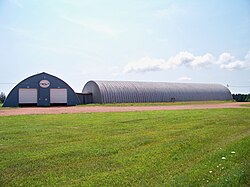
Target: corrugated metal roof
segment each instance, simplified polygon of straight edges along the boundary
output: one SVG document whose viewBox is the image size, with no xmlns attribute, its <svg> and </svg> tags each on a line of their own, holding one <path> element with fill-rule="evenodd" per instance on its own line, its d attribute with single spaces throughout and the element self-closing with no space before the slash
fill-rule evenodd
<svg viewBox="0 0 250 187">
<path fill-rule="evenodd" d="M 218 84 L 211 84 L 189 83 L 179 83 L 157 82 L 143 82 L 121 81 L 89 81 L 85 86 L 82 93 L 88 93 L 88 92 L 93 94 L 93 101 L 96 103 L 117 103 L 140 102 L 159 102 L 180 101 L 186 101 L 209 100 L 233 100 L 230 91 L 225 86 Z"/>
</svg>

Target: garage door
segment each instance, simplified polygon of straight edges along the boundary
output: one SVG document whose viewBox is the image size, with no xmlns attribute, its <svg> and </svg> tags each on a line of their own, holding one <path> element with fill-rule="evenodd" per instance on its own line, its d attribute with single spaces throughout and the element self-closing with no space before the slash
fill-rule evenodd
<svg viewBox="0 0 250 187">
<path fill-rule="evenodd" d="M 23 89 L 19 89 L 19 104 L 36 104 L 37 102 L 37 89 L 25 89 L 21 88 Z"/>
<path fill-rule="evenodd" d="M 54 104 L 67 103 L 67 89 L 50 89 L 50 103 Z"/>
</svg>

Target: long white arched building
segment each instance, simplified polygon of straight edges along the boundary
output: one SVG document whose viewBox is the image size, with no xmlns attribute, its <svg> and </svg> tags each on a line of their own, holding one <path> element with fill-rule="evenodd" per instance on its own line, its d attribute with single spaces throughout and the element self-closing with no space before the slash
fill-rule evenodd
<svg viewBox="0 0 250 187">
<path fill-rule="evenodd" d="M 87 95 L 91 95 L 91 103 L 122 103 L 145 102 L 160 102 L 183 101 L 196 101 L 219 100 L 232 100 L 232 96 L 228 88 L 222 85 L 218 84 L 211 84 L 189 83 L 178 83 L 156 82 L 143 82 L 121 81 L 88 81 L 81 92 Z"/>
</svg>

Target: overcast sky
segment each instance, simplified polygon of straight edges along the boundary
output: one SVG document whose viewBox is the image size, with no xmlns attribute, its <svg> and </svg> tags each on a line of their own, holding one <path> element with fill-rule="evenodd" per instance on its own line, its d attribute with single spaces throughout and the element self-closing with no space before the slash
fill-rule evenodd
<svg viewBox="0 0 250 187">
<path fill-rule="evenodd" d="M 46 72 L 55 75 L 67 82 L 75 91 L 80 92 L 87 80 L 126 80 L 149 81 L 182 82 L 219 83 L 225 85 L 229 84 L 229 89 L 234 93 L 250 93 L 250 0 L 244 0 L 172 0 L 58 0 L 0 0 L 0 63 L 1 67 L 0 82 L 0 91 L 7 93 L 16 85 L 2 83 L 17 83 L 31 75 L 42 72 Z"/>
</svg>

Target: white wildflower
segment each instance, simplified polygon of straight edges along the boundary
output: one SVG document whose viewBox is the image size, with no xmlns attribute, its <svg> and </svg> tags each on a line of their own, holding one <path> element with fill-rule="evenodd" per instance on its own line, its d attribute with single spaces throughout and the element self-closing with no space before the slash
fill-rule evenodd
<svg viewBox="0 0 250 187">
<path fill-rule="evenodd" d="M 214 171 L 210 170 L 209 173 L 212 173 Z"/>
<path fill-rule="evenodd" d="M 226 158 L 227 157 L 222 157 L 222 160 L 225 160 Z"/>
<path fill-rule="evenodd" d="M 232 151 L 231 154 L 235 154 L 235 151 Z"/>
</svg>

